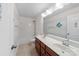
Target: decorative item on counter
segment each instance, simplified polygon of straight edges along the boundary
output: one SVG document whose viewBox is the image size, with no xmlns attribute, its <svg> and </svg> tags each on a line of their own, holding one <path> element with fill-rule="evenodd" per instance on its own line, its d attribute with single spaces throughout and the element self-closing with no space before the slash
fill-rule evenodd
<svg viewBox="0 0 79 59">
<path fill-rule="evenodd" d="M 59 29 L 62 25 L 59 21 L 56 26 L 57 26 Z"/>
<path fill-rule="evenodd" d="M 76 21 L 74 24 L 75 29 L 76 28 L 78 27 L 78 23 Z"/>
</svg>

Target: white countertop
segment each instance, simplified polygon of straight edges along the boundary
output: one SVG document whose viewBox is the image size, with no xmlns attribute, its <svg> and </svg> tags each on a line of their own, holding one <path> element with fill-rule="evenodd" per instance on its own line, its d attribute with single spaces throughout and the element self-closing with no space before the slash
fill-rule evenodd
<svg viewBox="0 0 79 59">
<path fill-rule="evenodd" d="M 50 38 L 50 37 L 43 37 L 42 35 L 38 35 L 36 36 L 40 41 L 47 45 L 49 48 L 51 48 L 53 51 L 55 51 L 57 54 L 61 56 L 79 56 L 79 48 L 78 48 L 71 46 L 68 47 L 62 44 L 62 41 L 59 41 L 53 38 Z M 63 52 L 61 48 L 63 48 L 64 47 L 68 49 L 63 49 L 66 50 L 67 52 Z M 56 45 L 55 44 L 56 44 Z M 60 47 L 60 48 L 59 48 Z M 68 53 L 67 53 L 68 52 Z"/>
</svg>

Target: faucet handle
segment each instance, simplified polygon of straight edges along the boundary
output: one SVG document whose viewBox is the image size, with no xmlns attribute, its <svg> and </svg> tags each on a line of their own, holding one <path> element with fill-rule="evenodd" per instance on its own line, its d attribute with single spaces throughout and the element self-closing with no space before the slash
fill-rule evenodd
<svg viewBox="0 0 79 59">
<path fill-rule="evenodd" d="M 63 40 L 63 45 L 68 46 L 69 46 L 69 44 L 67 40 Z"/>
<path fill-rule="evenodd" d="M 67 35 L 70 35 L 70 33 L 67 33 Z"/>
</svg>

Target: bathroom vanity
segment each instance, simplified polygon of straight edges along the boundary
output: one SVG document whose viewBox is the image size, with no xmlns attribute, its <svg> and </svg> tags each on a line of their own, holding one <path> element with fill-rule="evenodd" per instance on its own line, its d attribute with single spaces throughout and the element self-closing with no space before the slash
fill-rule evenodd
<svg viewBox="0 0 79 59">
<path fill-rule="evenodd" d="M 73 46 L 69 45 L 70 46 L 66 46 L 61 43 L 63 42 L 56 39 L 62 39 L 63 40 L 65 38 L 61 38 L 59 37 L 53 36 L 53 38 L 41 36 L 42 35 L 39 35 L 35 37 L 35 47 L 37 52 L 39 56 L 77 56 L 78 55 L 79 57 L 79 53 L 77 52 L 79 52 L 79 48 L 77 48 Z"/>
<path fill-rule="evenodd" d="M 43 56 L 57 56 L 59 55 L 55 52 L 42 42 L 36 37 L 35 36 L 36 41 L 35 39 L 35 47 L 38 54 L 38 55 Z"/>
</svg>

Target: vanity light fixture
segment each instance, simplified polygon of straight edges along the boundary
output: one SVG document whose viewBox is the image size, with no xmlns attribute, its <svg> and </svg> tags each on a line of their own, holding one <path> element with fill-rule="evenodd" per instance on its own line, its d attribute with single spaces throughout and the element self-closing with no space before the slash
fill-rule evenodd
<svg viewBox="0 0 79 59">
<path fill-rule="evenodd" d="M 56 8 L 54 9 L 60 9 L 64 7 L 63 3 L 56 3 Z"/>
<path fill-rule="evenodd" d="M 43 13 L 41 15 L 42 17 L 46 17 L 47 15 L 52 14 L 52 9 L 49 9 L 47 10 Z"/>
<path fill-rule="evenodd" d="M 46 10 L 47 14 L 48 15 L 52 13 L 52 9 L 48 9 L 50 10 Z"/>
<path fill-rule="evenodd" d="M 45 15 L 47 14 L 43 13 L 41 15 L 43 18 L 47 16 Z"/>
<path fill-rule="evenodd" d="M 56 4 L 55 8 L 51 8 L 47 10 L 43 13 L 41 15 L 43 18 L 51 14 L 58 9 L 60 9 L 64 7 L 64 4 L 62 3 L 56 3 Z"/>
</svg>

